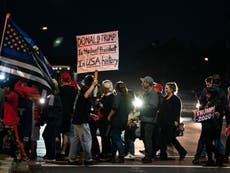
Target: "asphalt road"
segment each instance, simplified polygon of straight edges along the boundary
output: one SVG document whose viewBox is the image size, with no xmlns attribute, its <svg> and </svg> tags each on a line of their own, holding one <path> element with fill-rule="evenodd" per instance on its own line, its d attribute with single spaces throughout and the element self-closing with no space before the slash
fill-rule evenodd
<svg viewBox="0 0 230 173">
<path fill-rule="evenodd" d="M 69 173 L 77 173 L 75 172 L 83 173 L 87 173 L 91 172 L 98 173 L 141 173 L 164 173 L 168 172 L 173 173 L 206 173 L 210 172 L 217 173 L 215 172 L 221 173 L 225 173 L 229 172 L 230 168 L 222 168 L 202 167 L 182 166 L 176 166 L 178 165 L 170 166 L 157 166 L 153 165 L 149 166 L 146 165 L 142 166 L 134 166 L 129 165 L 125 166 L 119 166 L 121 167 L 116 166 L 102 167 L 103 166 L 97 167 L 93 166 L 93 167 L 53 167 L 46 168 L 48 167 L 37 168 L 32 170 L 31 173 L 64 173 L 62 172 Z"/>
<path fill-rule="evenodd" d="M 64 161 L 49 162 L 45 162 L 41 159 L 36 161 L 37 162 L 32 161 L 28 162 L 29 168 L 26 172 L 35 173 L 64 173 L 62 172 L 69 173 L 74 173 L 78 172 L 82 173 L 86 172 L 103 173 L 117 173 L 121 172 L 130 173 L 161 173 L 165 172 L 176 173 L 182 172 L 183 173 L 191 173 L 195 172 L 201 173 L 212 172 L 225 173 L 230 171 L 230 164 L 227 164 L 223 167 L 208 167 L 203 164 L 199 165 L 193 165 L 192 163 L 193 157 L 195 153 L 200 131 L 200 124 L 193 122 L 191 118 L 184 118 L 185 127 L 184 136 L 178 137 L 178 138 L 181 143 L 186 149 L 188 152 L 187 156 L 184 161 L 178 161 L 178 154 L 174 147 L 168 147 L 168 153 L 171 158 L 174 158 L 174 160 L 162 161 L 157 160 L 147 164 L 143 164 L 141 161 L 143 154 L 140 153 L 139 150 L 143 150 L 143 144 L 141 140 L 136 139 L 135 144 L 135 154 L 136 158 L 134 161 L 126 160 L 125 159 L 125 163 L 119 164 L 115 164 L 108 162 L 98 162 L 91 166 L 86 166 L 82 165 L 78 166 L 69 165 Z M 225 144 L 225 137 L 223 133 L 222 140 Z M 21 162 L 21 168 L 22 168 L 28 165 L 24 164 L 23 166 Z M 18 171 L 14 171 L 14 173 L 19 173 Z M 16 170 L 24 170 L 20 168 Z"/>
<path fill-rule="evenodd" d="M 201 124 L 193 122 L 193 114 L 192 112 L 195 108 L 195 102 L 187 102 L 184 104 L 183 111 L 181 121 L 184 121 L 185 126 L 184 136 L 178 137 L 178 139 L 187 151 L 188 153 L 184 161 L 179 161 L 178 153 L 174 147 L 168 147 L 168 153 L 169 157 L 174 158 L 174 160 L 162 161 L 157 160 L 147 164 L 143 164 L 141 161 L 143 154 L 138 151 L 144 149 L 142 141 L 136 138 L 135 145 L 135 154 L 136 158 L 134 161 L 126 160 L 125 159 L 125 163 L 119 164 L 115 164 L 108 162 L 98 162 L 91 166 L 86 166 L 82 165 L 78 166 L 69 165 L 64 161 L 49 162 L 44 162 L 41 158 L 35 161 L 24 162 L 17 165 L 17 169 L 14 169 L 13 173 L 20 173 L 24 172 L 35 173 L 77 173 L 75 172 L 86 173 L 90 172 L 99 173 L 137 173 L 162 173 L 166 172 L 175 173 L 191 173 L 195 172 L 202 173 L 211 172 L 226 173 L 230 171 L 230 165 L 229 163 L 222 167 L 208 167 L 203 164 L 199 165 L 193 165 L 192 162 L 194 155 L 196 151 L 197 143 L 200 133 Z M 38 155 L 41 157 L 45 154 L 44 143 L 43 143 L 42 136 L 38 142 Z M 222 142 L 225 144 L 226 137 L 224 136 L 225 124 L 224 124 L 222 132 Z M 42 128 L 41 131 L 42 134 Z"/>
</svg>

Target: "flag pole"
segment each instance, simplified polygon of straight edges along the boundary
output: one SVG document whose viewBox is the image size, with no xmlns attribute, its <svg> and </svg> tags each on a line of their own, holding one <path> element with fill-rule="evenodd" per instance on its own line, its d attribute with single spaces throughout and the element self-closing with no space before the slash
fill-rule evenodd
<svg viewBox="0 0 230 173">
<path fill-rule="evenodd" d="M 5 19 L 4 27 L 3 30 L 1 42 L 0 47 L 0 55 L 1 53 L 2 47 L 5 33 L 6 26 L 9 16 L 10 18 L 10 13 L 7 13 Z"/>
</svg>

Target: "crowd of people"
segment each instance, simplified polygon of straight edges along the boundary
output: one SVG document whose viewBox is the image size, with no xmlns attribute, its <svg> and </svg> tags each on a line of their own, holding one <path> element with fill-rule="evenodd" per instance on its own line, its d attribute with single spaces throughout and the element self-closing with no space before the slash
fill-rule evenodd
<svg viewBox="0 0 230 173">
<path fill-rule="evenodd" d="M 43 159 L 48 161 L 65 160 L 71 165 L 79 165 L 83 163 L 86 165 L 91 165 L 97 162 L 103 162 L 124 163 L 126 159 L 135 160 L 135 141 L 137 137 L 143 141 L 144 146 L 142 163 L 150 163 L 156 159 L 163 160 L 169 160 L 167 148 L 169 145 L 175 147 L 178 152 L 179 160 L 182 161 L 186 158 L 187 152 L 177 138 L 177 131 L 181 122 L 180 120 L 182 105 L 181 98 L 177 95 L 178 87 L 176 82 L 168 82 L 164 85 L 155 82 L 151 76 L 146 76 L 140 79 L 141 84 L 144 92 L 139 96 L 143 102 L 142 108 L 131 103 L 136 96 L 135 93 L 130 90 L 124 81 L 118 81 L 114 84 L 108 79 L 99 84 L 97 71 L 92 75 L 86 75 L 81 86 L 71 79 L 71 75 L 67 72 L 62 73 L 60 84 L 53 78 L 54 91 L 47 96 L 43 105 L 38 102 L 41 96 L 38 88 L 22 80 L 14 81 L 9 81 L 1 85 L 0 94 L 0 113 L 1 117 L 0 148 L 1 150 L 8 148 L 9 154 L 17 160 L 36 160 L 37 156 L 36 149 L 39 138 L 40 126 L 46 125 L 42 135 L 45 145 L 46 153 Z M 207 165 L 215 165 L 220 166 L 227 161 L 230 153 L 230 126 L 229 117 L 230 105 L 229 101 L 230 97 L 230 86 L 227 90 L 221 89 L 221 82 L 219 76 L 216 74 L 205 79 L 206 86 L 200 94 L 199 99 L 201 105 L 200 110 L 215 106 L 215 117 L 201 122 L 202 126 L 201 132 L 197 147 L 197 151 L 194 157 L 193 164 L 199 164 L 202 153 L 207 153 Z M 221 133 L 224 115 L 227 121 L 226 132 L 227 138 L 225 146 L 221 141 Z"/>
</svg>

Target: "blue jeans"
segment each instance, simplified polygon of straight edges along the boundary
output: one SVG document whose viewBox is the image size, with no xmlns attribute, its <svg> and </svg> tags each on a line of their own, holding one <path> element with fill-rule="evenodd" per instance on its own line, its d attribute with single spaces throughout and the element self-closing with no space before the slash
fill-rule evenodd
<svg viewBox="0 0 230 173">
<path fill-rule="evenodd" d="M 111 129 L 112 146 L 112 154 L 115 158 L 117 149 L 119 153 L 120 158 L 121 157 L 124 157 L 125 153 L 124 152 L 123 140 L 122 142 L 121 135 L 122 131 L 118 129 L 112 128 Z"/>
<path fill-rule="evenodd" d="M 198 141 L 198 143 L 196 153 L 194 158 L 196 159 L 194 160 L 199 160 L 202 154 L 205 153 L 206 155 L 206 150 L 205 143 L 204 139 L 200 138 Z"/>
<path fill-rule="evenodd" d="M 221 117 L 218 122 L 217 131 L 216 137 L 214 142 L 215 144 L 216 149 L 218 154 L 222 155 L 222 157 L 225 153 L 225 147 L 221 140 L 221 133 L 223 124 L 223 120 Z"/>
<path fill-rule="evenodd" d="M 84 124 L 77 125 L 75 124 L 73 125 L 74 129 L 74 135 L 72 139 L 71 145 L 69 153 L 69 160 L 72 161 L 76 160 L 76 159 L 80 152 L 81 146 L 82 148 L 84 153 L 85 159 L 85 161 L 88 161 L 92 159 L 91 153 L 92 143 L 92 139 L 90 131 L 89 124 L 87 123 L 82 123 Z"/>
</svg>

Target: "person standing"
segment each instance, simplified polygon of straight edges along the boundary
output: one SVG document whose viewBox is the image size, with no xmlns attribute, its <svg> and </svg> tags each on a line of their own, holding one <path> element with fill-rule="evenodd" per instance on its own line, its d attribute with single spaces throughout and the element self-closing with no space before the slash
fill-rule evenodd
<svg viewBox="0 0 230 173">
<path fill-rule="evenodd" d="M 102 116 L 98 121 L 100 134 L 101 138 L 102 151 L 100 160 L 103 161 L 107 161 L 111 160 L 111 148 L 112 144 L 111 143 L 111 139 L 108 131 L 109 127 L 108 116 L 112 108 L 113 103 L 114 99 L 114 90 L 112 81 L 107 79 L 107 80 L 102 81 L 102 96 L 99 101 L 101 105 L 100 113 Z"/>
<path fill-rule="evenodd" d="M 230 86 L 228 86 L 227 91 L 227 106 L 228 104 L 227 108 L 228 107 L 225 114 L 226 118 L 226 131 L 225 129 L 226 136 L 225 151 L 224 162 L 228 163 L 229 162 L 230 148 Z"/>
<path fill-rule="evenodd" d="M 217 122 L 217 129 L 215 140 L 215 145 L 217 152 L 218 154 L 219 152 L 218 158 L 216 161 L 218 165 L 222 164 L 224 157 L 225 151 L 225 147 L 222 141 L 221 140 L 221 135 L 223 124 L 224 115 L 226 118 L 227 106 L 227 98 L 226 91 L 223 87 L 221 78 L 219 74 L 214 74 L 212 75 L 213 81 L 213 86 L 217 91 L 216 103 L 218 106 L 218 110 L 219 114 L 220 114 L 216 120 Z"/>
<path fill-rule="evenodd" d="M 79 164 L 81 163 L 77 160 L 77 156 L 81 153 L 80 152 L 81 147 L 82 147 L 84 154 L 84 163 L 85 165 L 89 165 L 93 164 L 92 155 L 91 156 L 92 141 L 92 137 L 90 131 L 89 123 L 92 104 L 92 94 L 94 89 L 98 82 L 97 77 L 97 71 L 96 71 L 94 76 L 90 75 L 86 75 L 84 79 L 84 84 L 81 89 L 78 98 L 76 102 L 75 112 L 73 118 L 74 135 L 70 146 L 70 149 L 68 157 L 68 163 L 71 164 Z"/>
<path fill-rule="evenodd" d="M 18 110 L 18 95 L 14 90 L 14 83 L 9 82 L 4 84 L 4 91 L 5 95 L 4 110 L 3 121 L 7 129 L 8 128 L 10 132 L 11 130 L 10 136 L 11 136 L 13 140 L 11 146 L 15 146 L 15 148 L 11 148 L 11 152 L 15 152 L 13 153 L 12 153 L 16 159 L 17 160 L 22 160 L 20 159 L 27 160 L 29 159 L 25 151 L 23 144 L 20 139 L 19 137 L 18 130 L 19 121 Z M 20 151 L 17 150 L 19 149 Z"/>
<path fill-rule="evenodd" d="M 2 87 L 0 85 L 0 116 L 1 120 L 3 116 L 3 111 L 5 98 L 4 91 Z"/>
<path fill-rule="evenodd" d="M 5 96 L 4 91 L 1 85 L 0 87 L 0 153 L 2 150 L 3 142 L 3 138 L 5 134 L 5 131 L 3 130 L 4 126 L 3 119 L 2 121 L 3 117 L 3 113 L 4 115 L 3 109 L 4 111 L 3 107 L 4 109 Z"/>
<path fill-rule="evenodd" d="M 141 78 L 142 84 L 142 86 L 145 91 L 143 95 L 143 106 L 140 110 L 141 131 L 141 136 L 143 140 L 145 151 L 145 157 L 141 159 L 143 163 L 150 163 L 152 162 L 152 158 L 153 154 L 155 156 L 157 145 L 156 143 L 157 139 L 156 140 L 157 127 L 156 123 L 157 117 L 157 113 L 159 102 L 159 98 L 157 93 L 153 88 L 154 82 L 153 78 L 149 76 L 145 76 L 144 78 Z"/>
<path fill-rule="evenodd" d="M 167 152 L 167 145 L 171 143 L 175 147 L 179 154 L 179 160 L 184 160 L 185 156 L 186 156 L 187 152 L 184 148 L 176 138 L 176 130 L 180 123 L 181 107 L 181 101 L 179 97 L 175 95 L 178 91 L 178 87 L 176 83 L 177 82 L 167 82 L 165 86 L 165 92 L 166 94 L 160 106 L 158 120 L 159 125 L 160 129 L 160 134 L 161 138 L 160 143 L 160 159 L 162 160 L 166 160 L 168 159 Z"/>
<path fill-rule="evenodd" d="M 115 95 L 113 105 L 111 110 L 108 116 L 108 121 L 110 122 L 111 128 L 111 133 L 110 133 L 112 141 L 112 162 L 115 163 L 124 163 L 124 159 L 125 153 L 122 138 L 121 140 L 121 135 L 122 131 L 126 129 L 128 120 L 128 116 L 132 109 L 131 104 L 131 98 L 128 93 L 128 89 L 126 85 L 123 81 L 117 81 L 115 89 L 118 95 Z M 118 150 L 118 157 L 116 157 L 116 153 Z"/>
<path fill-rule="evenodd" d="M 222 166 L 223 162 L 224 154 L 217 146 L 220 145 L 216 142 L 219 135 L 220 130 L 219 132 L 220 121 L 219 119 L 222 113 L 223 109 L 223 104 L 219 90 L 214 84 L 213 86 L 213 76 L 209 76 L 211 77 L 206 78 L 205 83 L 206 81 L 206 87 L 202 92 L 199 100 L 201 105 L 200 109 L 202 109 L 214 107 L 215 110 L 213 118 L 202 121 L 202 126 L 200 138 L 198 144 L 198 149 L 200 144 L 200 140 L 201 138 L 204 143 L 206 148 L 208 159 L 206 163 L 207 166 L 214 166 L 212 165 Z M 215 154 L 216 162 L 213 159 L 213 154 Z M 196 163 L 194 159 L 193 164 L 197 164 L 200 162 Z"/>
<path fill-rule="evenodd" d="M 55 87 L 54 93 L 49 95 L 47 98 L 47 101 L 43 109 L 43 120 L 45 121 L 46 125 L 42 135 L 43 136 L 46 150 L 46 154 L 43 158 L 46 160 L 55 160 L 56 158 L 56 137 L 58 130 L 58 122 L 59 122 L 62 115 L 62 104 L 61 99 L 59 95 L 59 87 L 57 81 L 54 79 L 52 79 L 52 81 Z"/>
<path fill-rule="evenodd" d="M 198 142 L 196 152 L 194 158 L 195 159 L 191 162 L 195 165 L 196 165 L 200 163 L 200 161 L 199 161 L 202 155 L 203 152 L 205 156 L 206 155 L 205 138 L 203 131 L 202 133 L 203 128 L 201 128 L 201 132 Z M 198 109 L 200 109 L 204 108 L 205 103 L 206 105 L 206 99 L 208 89 L 212 87 L 213 83 L 213 77 L 211 76 L 207 76 L 209 77 L 205 78 L 205 87 L 202 91 L 199 97 L 199 102 L 201 105 L 202 106 Z M 203 125 L 202 121 L 201 123 L 201 127 Z"/>
<path fill-rule="evenodd" d="M 61 80 L 60 95 L 63 107 L 63 112 L 61 130 L 60 130 L 62 137 L 62 143 L 61 148 L 60 159 L 62 159 L 66 156 L 68 152 L 69 140 L 69 135 L 71 128 L 71 121 L 73 114 L 73 106 L 74 102 L 77 92 L 76 88 L 73 86 L 71 86 L 71 77 L 69 73 L 68 72 L 64 72 L 61 76 Z M 61 140 L 59 138 L 59 145 Z"/>
</svg>

